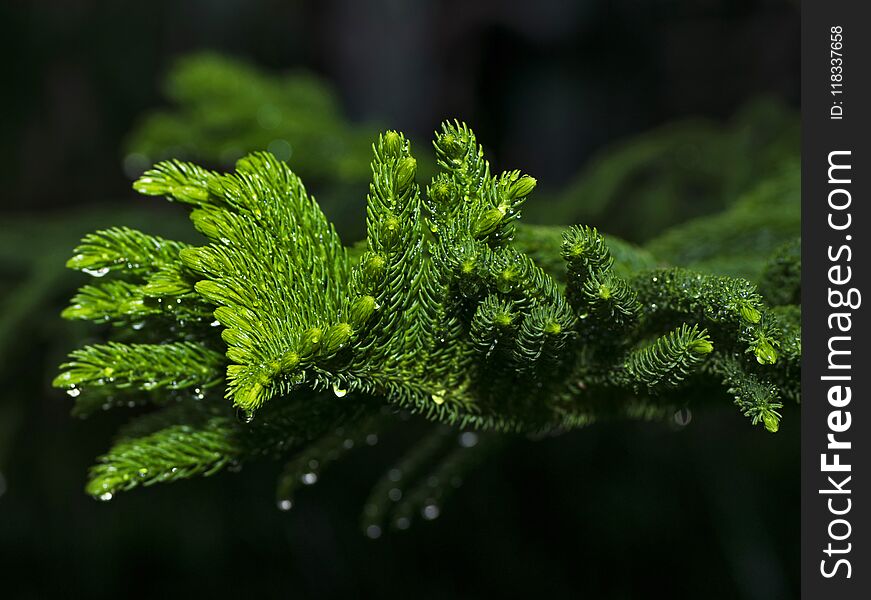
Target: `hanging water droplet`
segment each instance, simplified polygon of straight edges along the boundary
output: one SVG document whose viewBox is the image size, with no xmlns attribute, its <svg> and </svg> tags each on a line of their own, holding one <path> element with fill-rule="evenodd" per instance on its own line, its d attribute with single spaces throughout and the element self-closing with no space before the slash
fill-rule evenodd
<svg viewBox="0 0 871 600">
<path fill-rule="evenodd" d="M 338 383 L 334 383 L 332 387 L 335 396 L 340 398 L 345 396 L 347 393 L 347 389 L 342 389 Z"/>
<path fill-rule="evenodd" d="M 313 472 L 306 472 L 301 477 L 301 482 L 305 485 L 312 485 L 317 482 L 318 478 L 317 473 Z"/>
<path fill-rule="evenodd" d="M 220 321 L 216 320 L 210 323 L 210 326 L 213 327 L 218 327 L 221 325 Z"/>
<path fill-rule="evenodd" d="M 290 499 L 282 499 L 277 502 L 277 506 L 279 510 L 284 511 L 288 511 L 292 508 L 293 504 Z"/>
<path fill-rule="evenodd" d="M 682 427 L 689 424 L 692 418 L 692 414 L 689 408 L 684 407 L 677 411 L 674 415 L 674 420 L 676 424 Z"/>
<path fill-rule="evenodd" d="M 78 397 L 81 393 L 81 389 L 78 388 L 74 386 L 71 387 L 71 388 L 67 390 L 67 394 L 73 398 Z"/>
<path fill-rule="evenodd" d="M 237 408 L 236 414 L 237 420 L 245 424 L 249 424 L 253 421 L 254 417 L 254 413 L 241 408 Z"/>
<path fill-rule="evenodd" d="M 105 492 L 99 496 L 99 500 L 104 501 L 108 501 L 112 499 L 114 495 L 110 492 Z"/>
<path fill-rule="evenodd" d="M 423 518 L 429 520 L 433 520 L 437 518 L 440 514 L 440 510 L 438 506 L 434 503 L 427 503 L 423 508 L 421 512 Z"/>
<path fill-rule="evenodd" d="M 376 524 L 370 524 L 366 529 L 366 535 L 371 539 L 376 539 L 380 537 L 382 532 L 381 527 Z"/>
<path fill-rule="evenodd" d="M 137 330 L 142 330 L 145 325 L 145 321 L 141 321 L 134 323 L 131 325 L 132 329 Z"/>
<path fill-rule="evenodd" d="M 109 271 L 109 267 L 105 267 L 97 269 L 82 269 L 83 272 L 94 277 L 102 277 L 106 275 Z"/>
<path fill-rule="evenodd" d="M 461 447 L 468 448 L 474 447 L 478 442 L 478 435 L 473 432 L 463 432 L 459 437 L 459 444 Z"/>
</svg>

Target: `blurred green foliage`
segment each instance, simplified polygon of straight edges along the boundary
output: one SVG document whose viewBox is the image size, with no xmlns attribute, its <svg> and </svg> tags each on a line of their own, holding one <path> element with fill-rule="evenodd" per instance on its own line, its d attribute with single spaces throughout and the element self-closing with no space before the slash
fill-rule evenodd
<svg viewBox="0 0 871 600">
<path fill-rule="evenodd" d="M 800 201 L 800 171 L 797 159 L 782 164 L 770 171 L 747 190 L 742 193 L 722 212 L 697 218 L 680 224 L 665 231 L 647 243 L 646 248 L 657 257 L 670 263 L 728 275 L 742 276 L 754 281 L 759 281 L 770 254 L 778 247 L 797 238 L 801 224 Z"/>
<path fill-rule="evenodd" d="M 800 130 L 798 114 L 778 101 L 768 98 L 761 98 L 750 102 L 726 124 L 707 119 L 692 118 L 674 122 L 607 147 L 582 168 L 566 188 L 528 208 L 526 216 L 533 221 L 551 224 L 584 222 L 599 224 L 609 232 L 635 242 L 642 242 L 657 236 L 676 223 L 726 209 L 738 198 L 770 177 L 777 177 L 783 166 L 798 159 Z M 777 199 L 779 206 L 798 213 L 798 198 Z"/>
<path fill-rule="evenodd" d="M 267 73 L 244 61 L 211 54 L 194 54 L 178 60 L 169 71 L 163 92 L 173 106 L 149 113 L 130 135 L 127 144 L 127 159 L 132 170 L 142 170 L 161 160 L 172 158 L 196 160 L 215 167 L 230 167 L 243 155 L 255 149 L 264 149 L 290 164 L 294 171 L 306 181 L 355 182 L 368 180 L 368 158 L 374 125 L 353 125 L 342 113 L 334 90 L 322 80 L 307 72 L 299 71 L 279 75 Z"/>
</svg>

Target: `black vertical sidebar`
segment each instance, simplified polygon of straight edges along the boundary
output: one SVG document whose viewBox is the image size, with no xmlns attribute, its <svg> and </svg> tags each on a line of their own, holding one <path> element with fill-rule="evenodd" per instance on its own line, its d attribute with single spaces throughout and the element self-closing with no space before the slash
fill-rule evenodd
<svg viewBox="0 0 871 600">
<path fill-rule="evenodd" d="M 871 599 L 871 498 L 869 492 L 871 453 L 871 385 L 871 355 L 866 301 L 871 302 L 871 290 L 868 286 L 871 257 L 867 251 L 871 228 L 871 118 L 871 5 L 863 0 L 802 0 L 802 404 L 801 565 L 803 598 L 814 599 Z"/>
</svg>

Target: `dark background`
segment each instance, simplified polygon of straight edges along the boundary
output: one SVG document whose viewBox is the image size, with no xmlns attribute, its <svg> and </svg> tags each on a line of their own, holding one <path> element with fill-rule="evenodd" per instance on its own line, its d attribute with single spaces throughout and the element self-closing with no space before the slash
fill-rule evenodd
<svg viewBox="0 0 871 600">
<path fill-rule="evenodd" d="M 137 491 L 102 505 L 81 493 L 87 466 L 107 446 L 121 415 L 76 422 L 69 417 L 69 401 L 48 387 L 55 366 L 74 342 L 53 312 L 38 315 L 14 340 L 15 352 L 0 365 L 4 391 L 0 415 L 0 592 L 4 597 L 234 595 L 259 593 L 300 597 L 663 597 L 786 598 L 798 595 L 798 413 L 787 406 L 782 430 L 774 437 L 750 425 L 730 407 L 697 413 L 687 428 L 637 423 L 602 425 L 541 442 L 517 442 L 487 464 L 448 502 L 440 519 L 373 542 L 359 533 L 358 516 L 369 485 L 392 455 L 390 440 L 335 467 L 286 514 L 274 509 L 274 464 L 249 465 L 240 473 Z M 38 225 L 92 206 L 121 210 L 134 196 L 122 168 L 123 139 L 146 110 L 163 104 L 158 85 L 174 57 L 206 48 L 249 59 L 266 68 L 306 67 L 332 82 L 353 120 L 376 120 L 425 140 L 441 119 L 456 116 L 472 124 L 499 168 L 522 167 L 554 190 L 568 181 L 594 152 L 613 141 L 687 115 L 727 119 L 747 100 L 766 93 L 797 107 L 799 87 L 799 17 L 797 3 L 773 0 L 629 0 L 574 2 L 339 0 L 311 2 L 221 0 L 128 2 L 4 2 L 0 10 L 4 94 L 0 95 L 0 228 L 29 218 L 36 233 L 18 251 L 37 254 L 55 229 Z M 14 288 L 15 273 L 5 274 L 1 295 Z M 58 311 L 72 288 L 57 290 Z M 62 269 L 62 257 L 42 268 Z"/>
</svg>

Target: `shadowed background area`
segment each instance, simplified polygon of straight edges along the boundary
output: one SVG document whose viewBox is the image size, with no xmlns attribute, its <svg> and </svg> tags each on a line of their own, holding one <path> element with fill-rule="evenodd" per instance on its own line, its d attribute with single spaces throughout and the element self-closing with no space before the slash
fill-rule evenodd
<svg viewBox="0 0 871 600">
<path fill-rule="evenodd" d="M 497 169 L 521 168 L 540 180 L 526 213 L 529 221 L 569 224 L 580 220 L 635 242 L 649 241 L 667 226 L 728 207 L 782 155 L 798 152 L 799 15 L 796 2 L 771 0 L 626 0 L 574 2 L 278 1 L 103 2 L 83 1 L 6 3 L 0 9 L 6 32 L 0 43 L 8 62 L 0 113 L 0 176 L 5 184 L 0 215 L 0 559 L 4 567 L 0 595 L 18 598 L 280 594 L 298 597 L 632 597 L 789 598 L 798 594 L 798 409 L 787 405 L 781 431 L 774 436 L 752 427 L 731 406 L 694 412 L 687 426 L 634 423 L 604 424 L 541 441 L 517 440 L 480 467 L 448 501 L 437 520 L 371 541 L 360 533 L 359 513 L 372 481 L 416 432 L 416 422 L 333 467 L 285 513 L 275 509 L 274 482 L 280 463 L 251 463 L 239 472 L 137 491 L 97 504 L 82 492 L 87 469 L 128 415 L 116 411 L 82 421 L 69 417 L 70 399 L 48 386 L 66 352 L 95 331 L 57 317 L 81 277 L 62 268 L 73 245 L 87 230 L 122 223 L 174 237 L 189 229 L 180 210 L 134 196 L 129 183 L 151 161 L 176 153 L 223 168 L 251 144 L 286 153 L 349 243 L 361 236 L 367 172 L 351 159 L 380 126 L 401 129 L 414 138 L 419 156 L 428 154 L 430 134 L 444 117 L 458 117 L 473 126 Z M 287 72 L 314 82 L 303 91 L 330 107 L 336 148 L 315 151 L 277 135 L 239 141 L 242 131 L 220 131 L 228 146 L 217 152 L 212 129 L 192 125 L 201 108 L 185 113 L 184 81 L 171 76 L 184 56 L 229 56 L 271 81 Z M 260 98 L 272 92 L 268 82 L 250 102 L 252 130 L 276 131 Z M 153 120 L 169 113 L 181 119 L 167 139 Z"/>
</svg>

